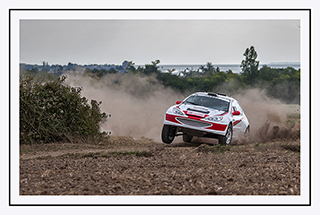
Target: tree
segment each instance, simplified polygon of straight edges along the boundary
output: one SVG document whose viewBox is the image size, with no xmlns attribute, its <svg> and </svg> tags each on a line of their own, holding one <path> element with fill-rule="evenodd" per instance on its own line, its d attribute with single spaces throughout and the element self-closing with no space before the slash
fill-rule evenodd
<svg viewBox="0 0 320 215">
<path fill-rule="evenodd" d="M 157 66 L 158 63 L 159 65 L 160 61 L 161 60 L 156 59 L 158 60 L 152 61 L 151 60 L 152 65 Z"/>
<path fill-rule="evenodd" d="M 171 74 L 175 71 L 174 67 L 173 69 L 169 69 L 167 70 L 169 74 Z"/>
<path fill-rule="evenodd" d="M 127 73 L 128 72 L 133 73 L 137 70 L 136 69 L 134 65 L 136 64 L 132 61 L 128 61 L 130 62 L 127 62 L 127 65 L 124 72 Z"/>
<path fill-rule="evenodd" d="M 119 71 L 114 68 L 110 68 L 110 69 L 105 72 L 107 73 L 118 73 Z"/>
<path fill-rule="evenodd" d="M 259 65 L 259 61 L 256 60 L 258 55 L 253 46 L 250 46 L 252 47 L 246 49 L 244 54 L 243 55 L 245 56 L 245 60 L 242 60 L 241 64 L 242 74 L 247 84 L 252 85 L 253 85 L 254 82 L 258 75 L 259 69 L 258 71 Z"/>
<path fill-rule="evenodd" d="M 208 76 L 210 76 L 214 74 L 215 70 L 215 69 L 212 63 L 211 62 L 207 62 L 207 63 L 206 65 L 202 65 L 198 68 L 202 70 L 203 74 L 203 75 Z"/>
<path fill-rule="evenodd" d="M 160 63 L 160 60 L 157 60 L 155 61 L 150 62 L 153 64 L 146 64 L 144 70 L 143 68 L 143 73 L 147 74 L 148 75 L 155 73 L 158 74 L 162 71 L 158 70 L 160 68 L 156 65 Z"/>
</svg>

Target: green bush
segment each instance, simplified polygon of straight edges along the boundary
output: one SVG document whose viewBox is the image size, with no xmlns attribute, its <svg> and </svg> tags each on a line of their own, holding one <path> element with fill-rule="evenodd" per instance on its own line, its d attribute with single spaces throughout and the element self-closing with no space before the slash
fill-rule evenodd
<svg viewBox="0 0 320 215">
<path fill-rule="evenodd" d="M 103 133 L 100 132 L 100 122 L 108 117 L 105 113 L 101 113 L 99 105 L 102 104 L 94 100 L 91 101 L 91 105 L 88 104 L 88 100 L 80 95 L 83 88 L 75 88 L 65 85 L 64 82 L 67 76 L 63 76 L 57 80 L 48 81 L 44 82 L 35 80 L 32 76 L 20 76 L 20 144 L 33 143 L 42 143 L 66 141 L 70 142 L 75 141 L 94 139 L 101 137 Z"/>
</svg>

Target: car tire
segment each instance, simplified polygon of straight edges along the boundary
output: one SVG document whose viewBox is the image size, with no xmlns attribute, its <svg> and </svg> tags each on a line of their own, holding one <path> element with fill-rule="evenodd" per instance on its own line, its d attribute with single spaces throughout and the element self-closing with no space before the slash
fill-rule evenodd
<svg viewBox="0 0 320 215">
<path fill-rule="evenodd" d="M 193 137 L 193 136 L 185 134 L 183 134 L 183 141 L 186 142 L 191 142 L 191 141 Z"/>
<path fill-rule="evenodd" d="M 221 136 L 218 138 L 220 146 L 221 145 L 230 145 L 232 140 L 233 132 L 232 124 L 230 124 L 227 129 L 226 135 L 222 136 Z"/>
<path fill-rule="evenodd" d="M 175 137 L 177 128 L 174 126 L 168 125 L 164 125 L 162 129 L 162 135 L 161 135 L 163 143 L 169 144 L 172 143 Z"/>
</svg>

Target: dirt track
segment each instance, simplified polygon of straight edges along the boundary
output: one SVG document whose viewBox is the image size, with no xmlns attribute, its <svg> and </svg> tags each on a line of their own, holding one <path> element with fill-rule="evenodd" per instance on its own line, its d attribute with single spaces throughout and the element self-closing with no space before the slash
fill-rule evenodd
<svg viewBox="0 0 320 215">
<path fill-rule="evenodd" d="M 112 137 L 104 144 L 48 144 L 28 146 L 24 145 L 20 146 L 20 195 L 300 195 L 300 139 L 280 139 L 269 142 L 257 144 L 235 145 L 228 147 L 221 147 L 217 145 L 207 145 L 202 142 L 184 143 L 180 142 L 168 145 L 153 142 L 145 138 L 134 140 L 129 137 Z"/>
</svg>

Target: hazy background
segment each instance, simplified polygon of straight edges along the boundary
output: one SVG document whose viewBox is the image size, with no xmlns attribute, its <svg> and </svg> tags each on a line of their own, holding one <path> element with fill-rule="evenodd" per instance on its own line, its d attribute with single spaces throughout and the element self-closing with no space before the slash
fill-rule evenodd
<svg viewBox="0 0 320 215">
<path fill-rule="evenodd" d="M 243 54 L 246 48 L 254 46 L 261 64 L 267 64 L 271 62 L 300 62 L 300 20 L 219 20 L 215 19 L 207 20 L 136 20 L 132 19 L 122 20 L 110 20 L 20 20 L 20 63 L 41 64 L 43 60 L 51 64 L 59 64 L 64 65 L 70 62 L 80 64 L 120 64 L 125 60 L 132 61 L 137 65 L 143 65 L 157 59 L 163 64 L 204 64 L 209 61 L 215 64 L 240 64 L 243 59 Z"/>
</svg>

